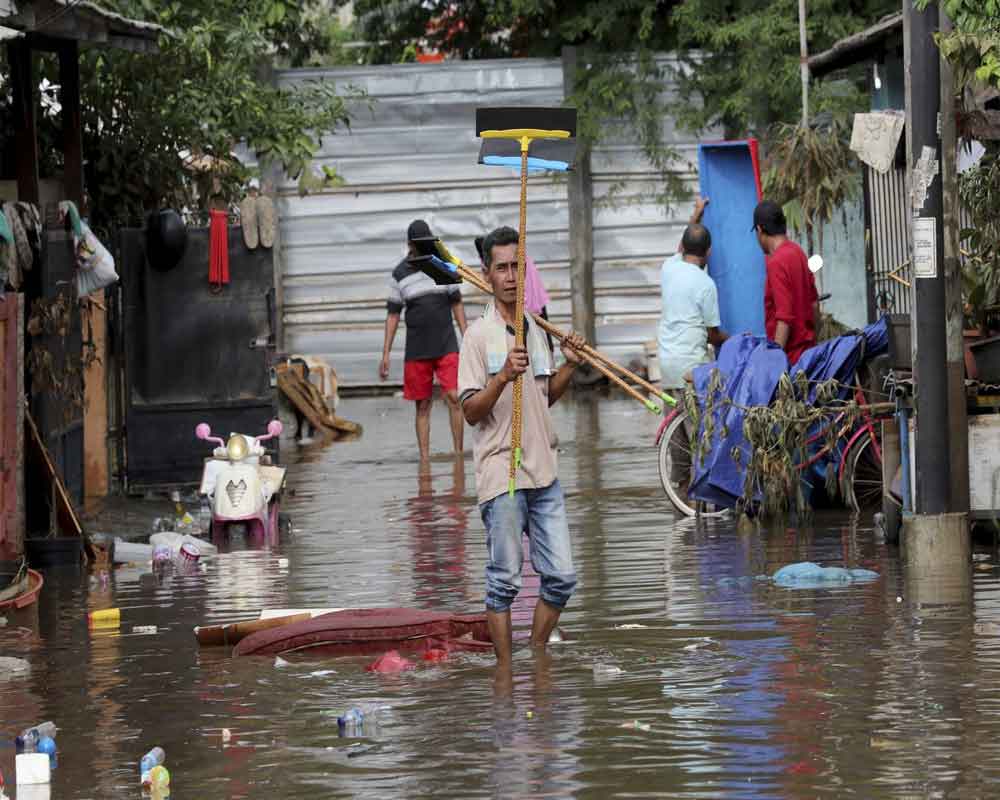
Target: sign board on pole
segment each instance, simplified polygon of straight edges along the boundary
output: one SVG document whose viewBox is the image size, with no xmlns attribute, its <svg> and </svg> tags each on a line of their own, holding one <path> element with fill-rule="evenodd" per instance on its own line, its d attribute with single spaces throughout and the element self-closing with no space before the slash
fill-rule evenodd
<svg viewBox="0 0 1000 800">
<path fill-rule="evenodd" d="M 918 217 L 913 219 L 913 273 L 916 278 L 932 279 L 937 278 L 938 272 L 936 240 L 936 219 L 932 217 Z"/>
</svg>

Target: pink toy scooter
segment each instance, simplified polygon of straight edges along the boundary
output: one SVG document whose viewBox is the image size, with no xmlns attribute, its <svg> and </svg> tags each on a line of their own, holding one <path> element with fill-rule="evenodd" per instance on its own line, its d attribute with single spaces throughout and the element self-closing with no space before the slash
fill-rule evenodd
<svg viewBox="0 0 1000 800">
<path fill-rule="evenodd" d="M 227 441 L 213 435 L 207 423 L 198 424 L 195 431 L 197 438 L 217 444 L 211 457 L 205 460 L 200 492 L 208 497 L 212 506 L 212 535 L 224 534 L 232 524 L 247 525 L 250 534 L 268 538 L 271 542 L 276 542 L 279 534 L 279 512 L 280 494 L 284 484 L 286 468 L 272 465 L 262 443 L 279 436 L 282 431 L 282 423 L 273 419 L 268 425 L 267 435 L 255 437 L 232 433 Z"/>
</svg>

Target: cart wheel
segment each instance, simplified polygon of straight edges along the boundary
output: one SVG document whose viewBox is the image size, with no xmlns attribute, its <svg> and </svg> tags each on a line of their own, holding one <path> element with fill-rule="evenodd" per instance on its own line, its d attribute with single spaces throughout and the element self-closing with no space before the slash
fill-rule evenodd
<svg viewBox="0 0 1000 800">
<path fill-rule="evenodd" d="M 883 495 L 882 463 L 878 450 L 874 447 L 871 434 L 857 439 L 846 454 L 841 490 L 848 508 L 855 512 L 881 510 Z"/>
<path fill-rule="evenodd" d="M 725 515 L 727 509 L 720 509 L 715 506 L 689 499 L 687 494 L 691 479 L 692 452 L 684 423 L 688 417 L 687 412 L 683 410 L 675 411 L 660 440 L 658 462 L 661 484 L 676 511 L 686 516 L 719 517 Z"/>
</svg>

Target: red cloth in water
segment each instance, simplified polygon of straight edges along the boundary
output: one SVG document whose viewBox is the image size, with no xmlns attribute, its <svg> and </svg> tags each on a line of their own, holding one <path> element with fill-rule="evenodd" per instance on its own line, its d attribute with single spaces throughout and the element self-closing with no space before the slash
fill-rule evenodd
<svg viewBox="0 0 1000 800">
<path fill-rule="evenodd" d="M 447 660 L 449 654 L 447 649 L 437 648 L 433 648 L 426 651 L 423 655 L 423 660 L 430 662 L 439 662 Z"/>
<path fill-rule="evenodd" d="M 411 661 L 400 655 L 398 651 L 392 650 L 382 655 L 366 668 L 367 671 L 383 673 L 392 673 L 414 669 L 415 665 Z"/>
<path fill-rule="evenodd" d="M 219 210 L 210 210 L 210 251 L 209 282 L 212 287 L 219 287 L 229 283 L 228 222 L 228 212 Z"/>
</svg>

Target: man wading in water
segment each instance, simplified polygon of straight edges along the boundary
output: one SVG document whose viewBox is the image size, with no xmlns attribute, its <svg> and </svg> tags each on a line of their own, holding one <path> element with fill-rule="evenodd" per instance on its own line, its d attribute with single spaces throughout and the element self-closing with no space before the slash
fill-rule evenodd
<svg viewBox="0 0 1000 800">
<path fill-rule="evenodd" d="M 529 316 L 525 322 L 525 348 L 513 346 L 517 283 L 517 232 L 506 226 L 489 233 L 484 243 L 484 273 L 495 295 L 481 318 L 469 326 L 461 346 L 458 382 L 464 418 L 474 429 L 474 454 L 478 500 L 487 535 L 487 619 L 499 667 L 510 669 L 512 648 L 510 606 L 521 588 L 522 534 L 528 532 L 532 565 L 542 580 L 539 599 L 534 612 L 530 644 L 544 648 L 576 584 L 563 493 L 557 477 L 556 440 L 548 408 L 563 395 L 580 360 L 578 352 L 586 343 L 576 334 L 569 334 L 561 349 L 567 363 L 555 372 L 545 336 Z M 523 456 L 512 497 L 508 491 L 514 379 L 523 374 L 522 426 Z"/>
</svg>

